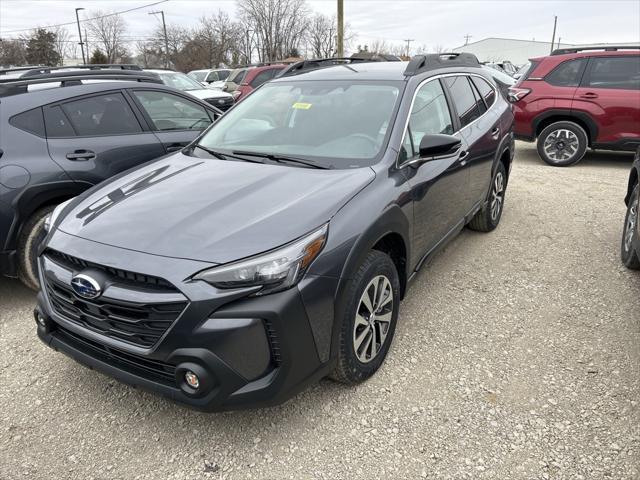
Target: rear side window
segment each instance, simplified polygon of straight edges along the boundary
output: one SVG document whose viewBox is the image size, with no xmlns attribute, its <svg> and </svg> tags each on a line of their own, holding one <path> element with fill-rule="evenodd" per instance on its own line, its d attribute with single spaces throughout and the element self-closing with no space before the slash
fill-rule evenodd
<svg viewBox="0 0 640 480">
<path fill-rule="evenodd" d="M 586 61 L 586 59 L 576 59 L 564 62 L 559 65 L 550 73 L 545 77 L 545 81 L 550 84 L 555 86 L 576 87 L 579 85 Z"/>
<path fill-rule="evenodd" d="M 478 77 L 470 77 L 473 83 L 479 92 L 485 103 L 488 109 L 492 106 L 495 101 L 496 95 L 495 91 L 487 81 Z"/>
<path fill-rule="evenodd" d="M 142 130 L 134 114 L 122 94 L 118 93 L 111 93 L 68 102 L 62 105 L 63 110 L 78 136 L 96 136 L 138 133 Z"/>
<path fill-rule="evenodd" d="M 254 79 L 249 84 L 254 88 L 258 87 L 267 81 L 273 78 L 277 70 L 275 69 L 269 69 L 261 72 L 256 75 Z"/>
<path fill-rule="evenodd" d="M 464 127 L 478 118 L 482 113 L 478 106 L 478 101 L 466 76 L 445 77 L 445 82 L 449 88 L 461 123 L 461 127 Z"/>
<path fill-rule="evenodd" d="M 54 106 L 50 107 L 43 107 L 46 127 L 46 133 L 48 138 L 57 138 L 72 137 L 76 135 L 75 132 L 68 119 L 62 110 L 60 106 Z"/>
<path fill-rule="evenodd" d="M 43 115 L 41 108 L 36 108 L 31 110 L 30 110 L 14 116 L 10 119 L 9 123 L 15 127 L 38 136 L 45 137 L 45 131 Z"/>
<path fill-rule="evenodd" d="M 591 59 L 586 85 L 595 88 L 624 89 L 640 90 L 640 56 L 619 56 L 617 57 L 595 57 Z"/>
</svg>

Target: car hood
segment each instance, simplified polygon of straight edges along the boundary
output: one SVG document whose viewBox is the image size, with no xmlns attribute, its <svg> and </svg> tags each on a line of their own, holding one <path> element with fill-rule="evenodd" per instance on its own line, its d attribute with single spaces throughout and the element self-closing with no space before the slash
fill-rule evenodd
<svg viewBox="0 0 640 480">
<path fill-rule="evenodd" d="M 185 92 L 196 97 L 202 100 L 212 98 L 226 98 L 232 96 L 228 93 L 224 92 L 220 90 L 209 88 L 204 88 L 200 90 L 189 90 Z"/>
<path fill-rule="evenodd" d="M 214 263 L 225 263 L 267 251 L 287 243 L 315 229 L 328 221 L 348 201 L 375 178 L 372 168 L 341 170 L 320 170 L 287 166 L 198 158 L 176 153 L 109 181 L 81 196 L 57 223 L 57 228 L 65 233 L 108 245 L 162 256 L 183 258 Z"/>
</svg>

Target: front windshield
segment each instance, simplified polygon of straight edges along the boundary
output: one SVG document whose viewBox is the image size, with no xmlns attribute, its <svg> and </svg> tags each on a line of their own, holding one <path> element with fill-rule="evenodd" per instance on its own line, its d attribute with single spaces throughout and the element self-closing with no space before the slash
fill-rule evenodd
<svg viewBox="0 0 640 480">
<path fill-rule="evenodd" d="M 337 168 L 348 168 L 369 165 L 380 154 L 393 118 L 393 113 L 401 92 L 402 82 L 302 81 L 269 83 L 257 90 L 222 117 L 200 140 L 200 144 L 209 149 L 228 153 L 239 151 L 307 158 L 319 163 Z"/>
<path fill-rule="evenodd" d="M 177 72 L 167 72 L 165 73 L 159 73 L 160 77 L 164 84 L 183 91 L 195 90 L 199 90 L 204 88 L 202 85 L 185 74 Z"/>
<path fill-rule="evenodd" d="M 207 74 L 207 71 L 193 71 L 188 74 L 188 76 L 196 80 L 197 81 L 202 82 L 205 78 Z"/>
</svg>

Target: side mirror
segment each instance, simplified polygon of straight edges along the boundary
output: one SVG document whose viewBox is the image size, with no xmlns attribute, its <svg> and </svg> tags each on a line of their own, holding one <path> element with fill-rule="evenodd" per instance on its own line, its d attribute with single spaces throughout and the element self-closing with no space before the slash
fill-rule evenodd
<svg viewBox="0 0 640 480">
<path fill-rule="evenodd" d="M 419 152 L 420 158 L 438 157 L 443 156 L 448 156 L 453 154 L 461 148 L 461 140 L 454 136 L 442 134 L 430 134 L 424 136 L 421 140 L 419 148 Z"/>
</svg>

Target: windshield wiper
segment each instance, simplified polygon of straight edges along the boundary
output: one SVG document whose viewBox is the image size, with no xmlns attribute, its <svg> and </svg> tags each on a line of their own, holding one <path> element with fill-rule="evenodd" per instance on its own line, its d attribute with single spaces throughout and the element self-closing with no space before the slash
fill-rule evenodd
<svg viewBox="0 0 640 480">
<path fill-rule="evenodd" d="M 270 160 L 281 163 L 294 163 L 306 166 L 311 168 L 324 169 L 331 169 L 332 167 L 320 164 L 312 161 L 299 158 L 285 155 L 262 153 L 258 152 L 242 151 L 233 151 L 234 154 L 246 156 L 252 156 L 269 159 Z"/>
<path fill-rule="evenodd" d="M 198 148 L 208 153 L 217 159 L 226 160 L 230 158 L 242 161 L 253 163 L 259 163 L 264 164 L 264 162 L 257 160 L 253 160 L 234 155 L 229 154 L 220 152 L 207 148 L 200 144 L 195 144 L 193 148 Z"/>
</svg>

